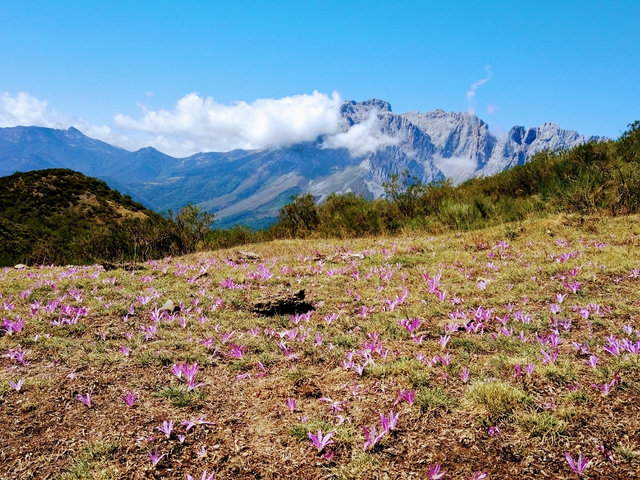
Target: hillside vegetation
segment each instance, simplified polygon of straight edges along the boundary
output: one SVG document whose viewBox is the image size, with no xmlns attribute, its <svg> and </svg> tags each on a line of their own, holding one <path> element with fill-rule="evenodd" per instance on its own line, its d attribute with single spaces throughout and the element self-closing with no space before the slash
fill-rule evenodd
<svg viewBox="0 0 640 480">
<path fill-rule="evenodd" d="M 0 178 L 0 266 L 19 263 L 34 264 L 47 264 L 90 263 L 107 260 L 113 262 L 134 261 L 192 252 L 202 233 L 193 227 L 195 219 L 206 220 L 199 212 L 189 206 L 174 215 L 163 217 L 109 188 L 104 182 L 67 169 L 50 169 L 17 174 Z"/>
</svg>

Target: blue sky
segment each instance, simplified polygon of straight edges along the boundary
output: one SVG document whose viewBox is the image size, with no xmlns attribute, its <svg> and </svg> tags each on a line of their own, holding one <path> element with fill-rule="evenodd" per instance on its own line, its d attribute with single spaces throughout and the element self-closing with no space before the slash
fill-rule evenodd
<svg viewBox="0 0 640 480">
<path fill-rule="evenodd" d="M 306 1 L 254 2 L 238 0 L 221 2 L 115 1 L 105 2 L 4 0 L 0 5 L 0 96 L 14 106 L 14 123 L 77 125 L 86 133 L 110 139 L 127 136 L 143 142 L 155 135 L 173 136 L 170 126 L 162 130 L 147 117 L 163 110 L 175 113 L 177 101 L 196 91 L 200 100 L 211 97 L 217 109 L 242 101 L 251 106 L 256 99 L 279 99 L 321 92 L 328 100 L 335 91 L 341 100 L 379 98 L 390 102 L 395 112 L 432 110 L 465 111 L 471 108 L 498 132 L 514 125 L 535 126 L 549 120 L 582 133 L 616 137 L 632 122 L 640 118 L 640 1 L 542 1 L 536 2 L 490 1 Z M 489 79 L 477 87 L 473 103 L 468 100 L 472 84 Z M 15 102 L 22 91 L 32 102 Z M 22 114 L 25 108 L 41 108 L 39 112 Z M 4 127 L 12 124 L 5 114 Z"/>
</svg>

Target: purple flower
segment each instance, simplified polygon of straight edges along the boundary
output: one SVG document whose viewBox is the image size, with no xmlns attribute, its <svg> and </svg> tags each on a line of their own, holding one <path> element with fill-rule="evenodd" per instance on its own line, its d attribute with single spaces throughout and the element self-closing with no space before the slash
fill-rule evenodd
<svg viewBox="0 0 640 480">
<path fill-rule="evenodd" d="M 136 394 L 129 391 L 128 390 L 126 395 L 121 397 L 124 403 L 128 405 L 129 407 L 133 407 L 135 401 L 137 397 L 137 395 Z"/>
<path fill-rule="evenodd" d="M 582 360 L 586 363 L 592 368 L 596 368 L 598 361 L 599 360 L 597 356 L 593 354 L 591 354 L 588 360 Z"/>
<path fill-rule="evenodd" d="M 137 299 L 141 305 L 144 305 L 148 303 L 152 298 L 151 296 L 138 296 Z"/>
<path fill-rule="evenodd" d="M 89 407 L 91 407 L 91 392 L 87 392 L 86 395 L 77 394 L 75 399 L 83 403 Z"/>
<path fill-rule="evenodd" d="M 201 479 L 199 480 L 214 480 L 215 478 L 215 471 L 214 471 L 210 474 L 208 474 L 206 470 L 202 473 Z M 186 480 L 194 480 L 194 477 L 190 476 L 192 475 L 187 474 L 186 476 Z"/>
<path fill-rule="evenodd" d="M 374 424 L 369 431 L 365 426 L 362 427 L 363 433 L 365 437 L 365 442 L 363 448 L 364 452 L 369 448 L 374 446 L 384 435 L 387 431 L 383 429 L 383 430 L 380 434 L 376 436 L 376 427 Z"/>
<path fill-rule="evenodd" d="M 326 451 L 322 456 L 325 460 L 330 461 L 332 460 L 335 455 L 335 452 L 331 451 Z"/>
<path fill-rule="evenodd" d="M 163 422 L 162 426 L 156 427 L 156 429 L 163 433 L 165 437 L 169 438 L 173 429 L 173 422 L 174 421 L 171 420 L 167 421 L 163 421 Z"/>
<path fill-rule="evenodd" d="M 367 390 L 356 384 L 358 383 L 354 379 L 353 386 L 347 385 L 345 385 L 345 388 L 355 397 L 359 396 L 361 394 L 366 393 Z"/>
<path fill-rule="evenodd" d="M 540 349 L 543 356 L 543 364 L 545 365 L 549 363 L 554 363 L 558 356 L 559 352 L 557 348 L 555 350 L 550 353 L 546 352 L 544 349 Z"/>
<path fill-rule="evenodd" d="M 616 356 L 620 355 L 621 351 L 622 343 L 615 336 L 611 335 L 612 336 L 607 337 L 608 345 L 603 346 L 603 351 L 604 350 L 612 355 Z"/>
<path fill-rule="evenodd" d="M 414 318 L 410 320 L 401 319 L 398 323 L 405 328 L 406 328 L 409 333 L 411 333 L 419 327 L 421 323 L 420 319 L 416 318 Z"/>
<path fill-rule="evenodd" d="M 563 302 L 567 295 L 568 294 L 556 294 L 555 297 L 556 301 L 560 304 Z"/>
<path fill-rule="evenodd" d="M 572 457 L 568 452 L 565 452 L 565 457 L 571 469 L 578 477 L 582 476 L 584 471 L 590 463 L 589 459 L 586 456 L 584 459 L 580 453 L 578 457 L 575 461 Z"/>
<path fill-rule="evenodd" d="M 446 352 L 444 356 L 438 356 L 438 359 L 443 365 L 448 366 L 450 365 L 451 360 L 451 356 L 450 352 Z"/>
<path fill-rule="evenodd" d="M 291 412 L 294 412 L 296 407 L 296 402 L 295 398 L 289 397 L 286 402 L 287 406 Z"/>
<path fill-rule="evenodd" d="M 636 355 L 640 354 L 640 341 L 637 341 L 634 343 L 627 339 L 624 339 L 622 343 L 623 347 L 630 353 Z"/>
<path fill-rule="evenodd" d="M 394 405 L 396 405 L 401 401 L 403 400 L 410 404 L 414 404 L 415 394 L 415 390 L 408 390 L 403 389 L 399 390 L 398 395 L 394 403 Z"/>
<path fill-rule="evenodd" d="M 571 284 L 567 283 L 564 283 L 564 286 L 568 289 L 575 295 L 581 286 L 582 285 L 575 280 Z"/>
<path fill-rule="evenodd" d="M 461 372 L 460 377 L 463 382 L 463 383 L 467 383 L 467 380 L 468 382 L 470 372 L 467 367 L 463 367 L 462 374 Z"/>
<path fill-rule="evenodd" d="M 18 315 L 15 322 L 12 322 L 8 319 L 4 319 L 4 328 L 9 335 L 16 333 L 20 333 L 24 326 L 24 321 Z"/>
<path fill-rule="evenodd" d="M 440 301 L 443 302 L 445 299 L 447 295 L 447 290 L 443 290 L 443 291 L 438 290 L 435 294 Z"/>
<path fill-rule="evenodd" d="M 231 331 L 233 332 L 224 332 L 219 334 L 221 342 L 224 343 L 225 343 L 231 339 L 231 338 L 235 333 L 235 331 Z"/>
<path fill-rule="evenodd" d="M 345 402 L 339 401 L 333 401 L 331 398 L 327 397 L 321 397 L 323 398 L 319 398 L 319 401 L 327 403 L 329 403 L 331 407 L 331 413 L 334 413 L 338 411 L 342 411 L 342 407 Z"/>
<path fill-rule="evenodd" d="M 337 320 L 339 315 L 335 313 L 331 313 L 324 317 L 324 321 L 329 324 L 336 320 Z"/>
<path fill-rule="evenodd" d="M 607 460 L 615 464 L 619 463 L 618 462 L 615 458 L 613 451 L 612 452 L 609 448 L 608 450 L 604 445 L 597 445 L 598 450 L 600 450 L 603 454 Z"/>
<path fill-rule="evenodd" d="M 155 466 L 159 463 L 162 458 L 166 456 L 166 454 L 159 455 L 159 453 L 157 449 L 156 449 L 154 453 L 150 452 L 148 455 L 151 462 L 153 466 Z"/>
<path fill-rule="evenodd" d="M 184 365 L 182 364 L 173 364 L 170 370 L 177 378 L 181 378 L 181 377 L 183 374 L 183 369 Z"/>
<path fill-rule="evenodd" d="M 21 379 L 16 382 L 9 381 L 9 383 L 11 387 L 12 388 L 19 392 L 24 382 L 24 379 Z"/>
<path fill-rule="evenodd" d="M 29 365 L 30 362 L 25 360 L 24 358 L 28 350 L 22 350 L 19 346 L 15 349 L 9 349 L 9 352 L 5 355 L 5 357 L 18 362 L 22 365 L 25 366 Z"/>
<path fill-rule="evenodd" d="M 530 377 L 533 372 L 534 368 L 534 364 L 532 363 L 530 363 L 526 366 L 525 371 L 528 377 Z"/>
<path fill-rule="evenodd" d="M 519 364 L 514 364 L 513 366 L 515 371 L 514 376 L 514 378 L 517 378 L 521 376 L 522 374 L 521 365 Z"/>
<path fill-rule="evenodd" d="M 235 358 L 240 360 L 243 358 L 246 351 L 246 345 L 244 344 L 239 346 L 232 343 L 229 344 L 229 345 L 231 349 L 230 355 Z"/>
<path fill-rule="evenodd" d="M 477 471 L 470 477 L 466 477 L 465 480 L 482 480 L 486 479 L 487 475 L 487 473 L 485 472 Z"/>
<path fill-rule="evenodd" d="M 314 433 L 309 432 L 309 437 L 311 442 L 313 446 L 317 448 L 319 453 L 326 446 L 330 444 L 334 443 L 334 441 L 330 439 L 334 432 L 329 432 L 323 436 L 322 432 L 319 428 L 317 435 L 312 434 Z"/>
<path fill-rule="evenodd" d="M 383 431 L 386 432 L 396 427 L 399 416 L 399 414 L 394 414 L 393 410 L 391 410 L 388 419 L 384 414 L 380 414 Z"/>
<path fill-rule="evenodd" d="M 441 467 L 440 463 L 439 463 L 434 466 L 435 465 L 430 465 L 429 471 L 427 473 L 427 477 L 431 480 L 438 480 L 442 478 L 443 478 L 446 473 L 446 471 L 441 471 Z"/>
<path fill-rule="evenodd" d="M 187 389 L 190 390 L 197 388 L 205 384 L 203 383 L 195 383 L 195 376 L 199 368 L 197 363 L 195 363 L 191 366 L 185 363 L 186 364 L 174 364 L 170 369 L 173 374 L 180 378 L 184 375 L 187 383 Z"/>
<path fill-rule="evenodd" d="M 592 384 L 591 386 L 596 389 L 598 389 L 602 391 L 602 396 L 605 396 L 609 394 L 611 390 L 611 388 L 615 386 L 617 384 L 615 377 L 614 380 L 609 383 L 603 383 L 602 385 Z"/>
</svg>

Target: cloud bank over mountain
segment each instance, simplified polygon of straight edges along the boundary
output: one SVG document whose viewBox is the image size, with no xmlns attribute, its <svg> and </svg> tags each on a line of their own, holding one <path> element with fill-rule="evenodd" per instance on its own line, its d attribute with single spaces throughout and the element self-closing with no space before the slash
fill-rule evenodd
<svg viewBox="0 0 640 480">
<path fill-rule="evenodd" d="M 346 148 L 353 156 L 361 156 L 388 145 L 395 145 L 398 140 L 380 132 L 377 112 L 372 112 L 367 120 L 355 125 L 346 124 L 340 110 L 343 100 L 337 92 L 329 95 L 315 91 L 311 94 L 294 95 L 277 99 L 260 99 L 250 102 L 240 101 L 227 105 L 216 102 L 213 98 L 190 93 L 178 100 L 172 109 L 153 110 L 141 105 L 142 115 L 137 118 L 122 114 L 115 114 L 112 127 L 92 125 L 79 118 L 67 116 L 50 107 L 49 103 L 23 91 L 14 96 L 4 92 L 0 97 L 0 127 L 27 126 L 39 126 L 53 128 L 75 127 L 89 136 L 132 151 L 149 146 L 174 157 L 186 157 L 199 152 L 224 152 L 237 149 L 257 150 L 269 147 L 280 147 L 314 140 L 323 135 L 325 148 Z"/>
</svg>

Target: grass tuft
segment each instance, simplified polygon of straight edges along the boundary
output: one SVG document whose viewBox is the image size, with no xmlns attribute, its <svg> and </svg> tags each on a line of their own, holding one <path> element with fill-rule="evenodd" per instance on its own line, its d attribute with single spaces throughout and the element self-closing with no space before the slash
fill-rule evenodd
<svg viewBox="0 0 640 480">
<path fill-rule="evenodd" d="M 434 387 L 432 388 L 420 388 L 416 393 L 415 402 L 419 407 L 422 414 L 430 412 L 438 413 L 439 412 L 448 412 L 455 406 L 455 402 L 447 393 L 447 392 L 439 387 Z"/>
<path fill-rule="evenodd" d="M 188 390 L 186 386 L 182 385 L 176 386 L 169 386 L 157 392 L 156 396 L 167 399 L 171 402 L 172 406 L 179 408 L 202 406 L 206 399 L 206 394 L 204 391 L 196 389 Z"/>
<path fill-rule="evenodd" d="M 494 421 L 511 416 L 516 409 L 524 407 L 531 403 L 531 397 L 519 388 L 499 379 L 494 381 L 481 381 L 474 384 L 470 387 L 466 394 L 466 399 L 475 407 L 481 410 L 484 415 L 489 414 Z"/>
<path fill-rule="evenodd" d="M 533 437 L 538 437 L 543 440 L 554 439 L 564 433 L 567 427 L 567 422 L 559 419 L 552 415 L 546 412 L 521 412 L 517 414 L 515 418 L 518 424 L 522 429 L 526 433 Z"/>
</svg>

